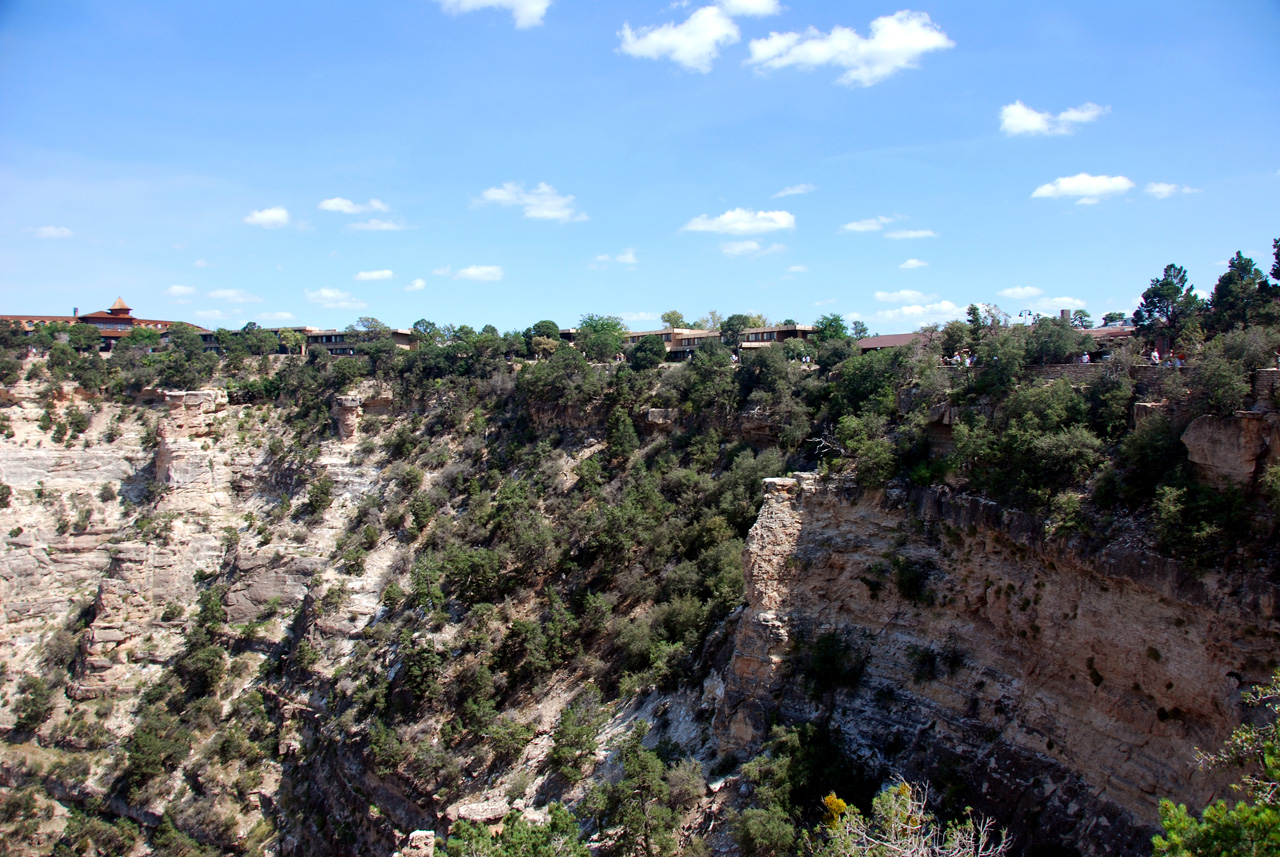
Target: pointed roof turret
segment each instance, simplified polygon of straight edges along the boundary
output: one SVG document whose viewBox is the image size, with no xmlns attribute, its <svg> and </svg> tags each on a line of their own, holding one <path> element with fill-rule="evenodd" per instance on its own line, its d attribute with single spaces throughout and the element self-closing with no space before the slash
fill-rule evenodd
<svg viewBox="0 0 1280 857">
<path fill-rule="evenodd" d="M 131 312 L 131 308 L 127 306 L 121 297 L 118 297 L 116 301 L 110 306 L 108 311 L 111 315 L 120 316 L 129 316 Z"/>
</svg>

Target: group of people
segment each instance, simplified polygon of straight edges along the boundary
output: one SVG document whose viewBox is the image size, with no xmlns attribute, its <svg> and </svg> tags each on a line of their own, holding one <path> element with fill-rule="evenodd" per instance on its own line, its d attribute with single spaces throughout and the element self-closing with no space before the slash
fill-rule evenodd
<svg viewBox="0 0 1280 857">
<path fill-rule="evenodd" d="M 1173 354 L 1169 354 L 1164 357 L 1162 363 L 1162 358 L 1158 348 L 1153 348 L 1148 358 L 1153 366 L 1163 366 L 1167 368 L 1182 368 L 1185 364 L 1185 356 L 1183 353 Z"/>
<path fill-rule="evenodd" d="M 967 351 L 958 352 L 949 357 L 941 357 L 942 366 L 953 367 L 973 367 L 977 361 L 972 354 Z M 1092 359 L 1089 353 L 1085 352 L 1073 361 L 1078 363 L 1087 364 L 1091 363 Z M 999 360 L 993 357 L 993 361 Z"/>
</svg>

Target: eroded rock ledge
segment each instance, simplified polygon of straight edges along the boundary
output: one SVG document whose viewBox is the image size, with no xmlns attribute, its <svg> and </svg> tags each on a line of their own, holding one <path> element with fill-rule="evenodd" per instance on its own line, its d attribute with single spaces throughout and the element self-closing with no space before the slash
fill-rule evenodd
<svg viewBox="0 0 1280 857">
<path fill-rule="evenodd" d="M 1241 720 L 1240 690 L 1269 676 L 1277 649 L 1276 580 L 1266 572 L 1197 575 L 1136 545 L 1114 544 L 1093 554 L 1066 540 L 1044 538 L 1042 521 L 983 500 L 938 488 L 875 492 L 801 473 L 797 478 L 767 480 L 765 504 L 746 544 L 746 606 L 714 723 L 723 750 L 744 754 L 758 746 L 771 721 L 822 721 L 839 734 L 853 757 L 879 777 L 894 771 L 925 779 L 1011 826 L 1023 842 L 1059 847 L 1083 855 L 1148 854 L 1160 796 L 1199 805 L 1226 792 L 1224 782 L 1196 769 L 1196 747 L 1214 748 Z M 835 633 L 866 660 L 860 681 L 815 700 L 807 690 L 794 653 L 824 633 Z M 896 585 L 900 574 L 926 581 L 924 593 Z"/>
</svg>

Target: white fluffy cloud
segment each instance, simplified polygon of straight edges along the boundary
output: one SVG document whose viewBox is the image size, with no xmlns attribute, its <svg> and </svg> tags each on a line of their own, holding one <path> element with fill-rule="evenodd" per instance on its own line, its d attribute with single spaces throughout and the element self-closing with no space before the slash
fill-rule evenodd
<svg viewBox="0 0 1280 857">
<path fill-rule="evenodd" d="M 808 272 L 809 269 L 804 265 L 793 265 L 788 267 L 788 272 L 793 273 L 803 273 Z"/>
<path fill-rule="evenodd" d="M 870 38 L 864 38 L 851 28 L 835 26 L 828 35 L 811 27 L 804 33 L 771 33 L 767 38 L 751 40 L 749 63 L 764 69 L 777 69 L 794 66 L 807 70 L 826 65 L 847 69 L 838 79 L 839 83 L 851 86 L 871 86 L 904 69 L 917 67 L 919 58 L 929 52 L 951 48 L 954 44 L 926 13 L 903 10 L 892 15 L 877 18 L 870 24 Z"/>
<path fill-rule="evenodd" d="M 876 317 L 884 322 L 903 321 L 909 321 L 917 327 L 926 324 L 951 320 L 962 317 L 963 309 L 951 301 L 943 300 L 934 303 L 905 305 L 894 309 L 880 311 L 876 313 Z"/>
<path fill-rule="evenodd" d="M 278 206 L 260 210 L 256 210 L 252 212 L 243 219 L 244 223 L 269 229 L 282 227 L 288 225 L 290 219 L 287 209 Z"/>
<path fill-rule="evenodd" d="M 695 217 L 683 227 L 681 231 L 709 232 L 736 235 L 753 235 L 795 228 L 795 216 L 785 211 L 764 211 L 758 212 L 752 209 L 735 208 L 713 218 L 706 215 Z"/>
<path fill-rule="evenodd" d="M 426 281 L 421 278 L 416 278 L 409 285 L 405 287 L 405 291 L 409 292 L 420 291 L 424 289 L 426 285 Z"/>
<path fill-rule="evenodd" d="M 619 50 L 629 56 L 651 59 L 669 59 L 688 69 L 704 73 L 709 72 L 713 61 L 719 55 L 719 47 L 739 42 L 740 31 L 728 12 L 717 6 L 706 6 L 695 10 L 683 24 L 668 23 L 657 27 L 642 27 L 633 31 L 627 23 L 618 34 L 621 40 Z"/>
<path fill-rule="evenodd" d="M 350 200 L 340 197 L 322 200 L 317 207 L 321 210 L 349 214 L 357 214 L 370 211 L 385 212 L 390 210 L 386 204 L 376 199 L 371 199 L 365 204 L 357 204 Z"/>
<path fill-rule="evenodd" d="M 785 251 L 785 245 L 775 243 L 765 246 L 754 240 L 747 240 L 735 242 L 728 242 L 721 244 L 721 250 L 724 254 L 732 256 L 742 256 L 746 255 L 761 256 Z"/>
<path fill-rule="evenodd" d="M 1082 309 L 1086 307 L 1086 301 L 1073 297 L 1065 296 L 1061 297 L 1043 298 L 1037 301 L 1034 305 L 1036 309 L 1046 313 L 1057 314 L 1060 309 Z"/>
<path fill-rule="evenodd" d="M 437 0 L 446 12 L 453 14 L 459 14 L 479 9 L 490 8 L 506 9 L 511 12 L 516 27 L 521 29 L 541 25 L 547 10 L 551 4 L 551 0 Z"/>
<path fill-rule="evenodd" d="M 806 183 L 787 187 L 777 193 L 773 194 L 771 198 L 779 198 L 794 195 L 800 195 L 809 193 L 818 189 L 815 185 Z"/>
<path fill-rule="evenodd" d="M 34 227 L 26 231 L 31 232 L 36 238 L 67 238 L 72 237 L 73 233 L 71 229 L 65 227 L 53 226 Z"/>
<path fill-rule="evenodd" d="M 905 289 L 892 292 L 888 292 L 878 291 L 874 293 L 875 300 L 888 303 L 895 303 L 918 302 L 938 297 L 935 295 L 928 295 L 915 290 Z"/>
<path fill-rule="evenodd" d="M 193 287 L 184 285 L 172 285 L 165 290 L 167 294 L 172 297 L 188 297 L 195 294 L 197 290 Z"/>
<path fill-rule="evenodd" d="M 1150 182 L 1144 188 L 1144 192 L 1158 199 L 1165 199 L 1179 193 L 1197 193 L 1197 189 L 1186 186 L 1173 183 L 1157 182 Z"/>
<path fill-rule="evenodd" d="M 544 182 L 539 183 L 532 191 L 524 189 L 523 183 L 507 182 L 501 187 L 490 188 L 484 191 L 481 198 L 481 202 L 491 202 L 506 206 L 521 206 L 524 210 L 524 217 L 533 219 L 554 220 L 563 223 L 573 221 L 584 221 L 588 219 L 587 214 L 575 211 L 575 197 L 571 195 L 559 195 L 554 187 Z"/>
<path fill-rule="evenodd" d="M 207 261 L 203 259 L 198 259 L 193 263 L 193 267 L 198 268 L 211 268 L 216 266 L 215 264 Z"/>
<path fill-rule="evenodd" d="M 1074 176 L 1057 178 L 1052 182 L 1040 186 L 1031 194 L 1031 198 L 1048 198 L 1077 197 L 1077 204 L 1095 204 L 1103 197 L 1127 192 L 1135 185 L 1128 177 L 1100 175 L 1096 176 L 1083 172 Z"/>
<path fill-rule="evenodd" d="M 493 282 L 502 280 L 505 274 L 502 266 L 490 265 L 470 265 L 453 272 L 451 265 L 433 270 L 433 274 L 440 276 L 446 276 L 458 279 L 482 282 Z"/>
<path fill-rule="evenodd" d="M 1088 102 L 1078 107 L 1067 109 L 1056 115 L 1050 112 L 1037 111 L 1025 105 L 1020 100 L 1001 108 L 1001 131 L 1008 136 L 1023 135 L 1059 135 L 1073 133 L 1077 125 L 1094 121 L 1101 116 L 1110 112 L 1110 108 Z"/>
<path fill-rule="evenodd" d="M 999 296 L 1020 300 L 1039 296 L 1044 293 L 1040 288 L 1032 286 L 1023 286 L 1019 287 L 1011 287 L 998 291 Z"/>
<path fill-rule="evenodd" d="M 892 222 L 898 218 L 883 216 L 877 216 L 872 218 L 856 221 L 845 224 L 841 227 L 841 231 L 852 232 L 866 232 L 883 230 L 884 225 Z"/>
<path fill-rule="evenodd" d="M 629 313 L 620 313 L 619 316 L 624 322 L 651 322 L 660 320 L 660 314 L 653 312 L 633 312 Z"/>
<path fill-rule="evenodd" d="M 914 269 L 928 266 L 928 263 L 922 260 L 914 258 L 910 258 L 898 266 L 902 269 Z"/>
<path fill-rule="evenodd" d="M 308 300 L 326 309 L 363 309 L 367 307 L 367 303 L 355 297 L 351 293 L 331 288 L 321 288 L 317 290 L 303 290 Z"/>
<path fill-rule="evenodd" d="M 733 256 L 746 255 L 759 252 L 763 247 L 759 242 L 752 240 L 744 240 L 746 241 L 728 242 L 721 245 L 721 251 L 727 255 Z"/>
<path fill-rule="evenodd" d="M 483 282 L 491 282 L 503 280 L 504 272 L 502 266 L 488 265 L 471 265 L 461 269 L 454 274 L 454 278 Z"/>
<path fill-rule="evenodd" d="M 258 318 L 263 321 L 291 321 L 294 317 L 292 313 L 285 311 L 278 311 L 276 312 L 270 312 L 259 314 Z"/>
<path fill-rule="evenodd" d="M 208 297 L 217 300 L 221 300 L 233 303 L 257 303 L 262 302 L 262 298 L 246 291 L 239 289 L 221 289 L 208 292 Z"/>
<path fill-rule="evenodd" d="M 381 270 L 360 271 L 353 278 L 358 281 L 368 281 L 385 280 L 393 278 L 394 274 L 392 270 L 386 269 Z"/>
<path fill-rule="evenodd" d="M 782 7 L 777 0 L 719 0 L 718 6 L 731 16 L 739 16 L 762 17 L 775 15 L 781 13 Z"/>
<path fill-rule="evenodd" d="M 629 248 L 615 256 L 608 254 L 597 255 L 594 261 L 603 263 L 614 262 L 627 265 L 637 265 L 638 261 L 633 248 Z"/>
<path fill-rule="evenodd" d="M 898 230 L 884 234 L 885 238 L 897 240 L 911 239 L 930 238 L 937 237 L 936 233 L 931 230 Z"/>
<path fill-rule="evenodd" d="M 388 221 L 375 218 L 371 218 L 370 220 L 357 222 L 349 224 L 347 228 L 355 230 L 370 231 L 399 231 L 405 228 L 402 224 L 392 221 Z"/>
</svg>

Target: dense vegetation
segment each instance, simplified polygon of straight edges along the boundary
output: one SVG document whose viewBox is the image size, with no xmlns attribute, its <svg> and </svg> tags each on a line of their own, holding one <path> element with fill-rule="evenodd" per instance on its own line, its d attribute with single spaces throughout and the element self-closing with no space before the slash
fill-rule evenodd
<svg viewBox="0 0 1280 857">
<path fill-rule="evenodd" d="M 699 684 L 726 638 L 721 630 L 742 596 L 742 549 L 760 507 L 760 480 L 803 468 L 852 477 L 866 487 L 952 484 L 1042 516 L 1046 534 L 1101 543 L 1136 530 L 1190 565 L 1269 561 L 1275 546 L 1280 476 L 1270 470 L 1256 495 L 1208 487 L 1194 479 L 1178 436 L 1200 414 L 1228 414 L 1250 402 L 1252 371 L 1274 365 L 1280 344 L 1280 292 L 1252 261 L 1237 254 L 1207 301 L 1200 300 L 1174 265 L 1152 281 L 1136 314 L 1137 333 L 1084 382 L 1042 380 L 1035 368 L 1098 353 L 1084 313 L 1017 326 L 994 306 L 972 306 L 966 320 L 924 328 L 913 346 L 863 353 L 839 316 L 820 318 L 816 337 L 733 354 L 737 336 L 757 318 L 711 318 L 729 341 L 701 346 L 688 361 L 670 365 L 656 337 L 624 349 L 620 319 L 588 315 L 579 322 L 578 348 L 562 342 L 551 320 L 514 332 L 417 322 L 415 350 L 397 349 L 384 324 L 364 318 L 348 332 L 354 355 L 336 356 L 254 327 L 215 334 L 220 352 L 207 351 L 195 330 L 178 326 L 163 345 L 151 331 L 135 331 L 104 360 L 84 330 L 0 331 L 0 373 L 7 385 L 22 377 L 22 351 L 33 345 L 48 359 L 28 363 L 26 380 L 47 385 L 42 427 L 51 443 L 75 443 L 89 425 L 85 411 L 60 405 L 55 385 L 69 379 L 111 401 L 129 402 L 145 388 L 223 385 L 246 412 L 238 431 L 248 433 L 250 413 L 281 428 L 266 444 L 276 494 L 269 520 L 226 538 L 268 544 L 280 530 L 320 519 L 333 505 L 333 484 L 317 461 L 321 443 L 332 436 L 334 398 L 363 385 L 377 385 L 394 399 L 390 413 L 361 421 L 355 456 L 377 466 L 379 485 L 352 511 L 332 560 L 346 575 L 363 575 L 370 553 L 391 543 L 397 554 L 380 613 L 336 671 L 323 668 L 338 659 L 314 633 L 275 647 L 251 686 L 280 688 L 321 699 L 335 733 L 352 736 L 373 769 L 444 805 L 467 782 L 516 769 L 534 730 L 518 713 L 557 683 L 578 682 L 583 689 L 560 716 L 549 761 L 562 793 L 592 770 L 599 727 L 620 697 Z M 225 712 L 217 695 L 229 686 L 267 616 L 245 627 L 228 628 L 217 581 L 209 581 L 165 678 L 148 691 L 114 783 L 119 795 L 139 801 L 190 754 L 195 736 L 217 736 L 199 752 L 242 777 L 240 794 L 252 794 L 255 759 L 274 753 L 280 736 L 267 694 L 251 688 Z M 741 767 L 754 796 L 733 827 L 750 855 L 792 854 L 804 845 L 824 854 L 873 854 L 858 844 L 897 815 L 924 812 L 909 789 L 877 804 L 871 815 L 835 813 L 823 797 L 834 790 L 869 810 L 874 787 L 841 765 L 839 748 L 819 726 L 776 730 L 764 754 Z M 703 768 L 671 741 L 649 750 L 639 727 L 618 745 L 619 779 L 590 789 L 573 812 L 557 808 L 544 828 L 513 821 L 496 841 L 475 826 L 457 825 L 444 848 L 451 854 L 581 853 L 577 832 L 601 833 L 616 853 L 668 853 L 679 812 L 704 793 Z M 222 820 L 191 810 L 165 820 L 150 836 L 160 853 L 245 850 Z M 88 853 L 82 841 L 132 843 L 140 833 L 96 804 L 74 817 L 58 853 Z M 835 639 L 819 639 L 808 652 L 812 693 L 857 680 L 858 667 Z M 60 674 L 23 679 L 16 741 L 46 721 Z M 1151 348 L 1185 357 L 1187 368 L 1134 378 Z M 338 584 L 313 594 L 315 616 L 340 615 L 348 593 Z M 902 594 L 924 598 L 910 567 L 892 568 Z M 154 538 L 164 523 L 149 513 L 143 497 L 134 526 Z M 1135 426 L 1132 405 L 1140 400 L 1170 403 Z M 975 829 L 941 826 L 938 844 Z M 1169 809 L 1170 824 L 1189 829 L 1197 820 Z M 650 424 L 650 409 L 674 410 L 677 418 Z M 936 432 L 942 412 L 952 415 L 949 441 Z M 338 840 L 351 834 L 319 819 L 320 830 Z M 972 366 L 944 365 L 955 354 L 969 354 Z M 305 815 L 300 795 L 283 811 Z"/>
</svg>

